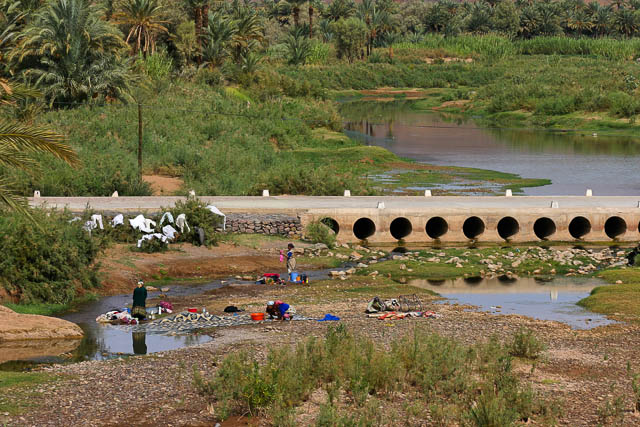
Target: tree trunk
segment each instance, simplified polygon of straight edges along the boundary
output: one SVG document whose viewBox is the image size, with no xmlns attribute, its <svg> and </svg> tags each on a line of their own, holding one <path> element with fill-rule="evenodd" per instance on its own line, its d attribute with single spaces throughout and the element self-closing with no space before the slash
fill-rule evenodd
<svg viewBox="0 0 640 427">
<path fill-rule="evenodd" d="M 310 2 L 308 11 L 309 15 L 309 38 L 312 38 L 313 32 L 313 17 L 314 9 L 311 3 Z"/>
<path fill-rule="evenodd" d="M 203 21 L 202 18 L 202 8 L 198 6 L 195 10 L 195 31 L 197 44 L 199 48 L 197 59 L 198 61 L 198 65 L 201 65 L 202 61 L 202 42 L 201 38 Z"/>
<path fill-rule="evenodd" d="M 142 152 L 143 132 L 142 109 L 141 104 L 142 103 L 138 102 L 138 153 L 137 151 L 138 159 L 138 170 L 139 180 L 142 181 Z"/>
<path fill-rule="evenodd" d="M 293 9 L 294 26 L 297 28 L 299 27 L 299 14 L 300 10 L 298 6 L 295 6 Z"/>
</svg>

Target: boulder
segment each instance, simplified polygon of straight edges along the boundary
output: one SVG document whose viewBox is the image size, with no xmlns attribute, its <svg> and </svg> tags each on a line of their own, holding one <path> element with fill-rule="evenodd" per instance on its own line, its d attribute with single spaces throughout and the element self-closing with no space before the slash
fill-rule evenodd
<svg viewBox="0 0 640 427">
<path fill-rule="evenodd" d="M 77 325 L 71 322 L 61 319 L 45 316 L 37 315 L 19 314 L 4 306 L 0 306 L 0 342 L 22 340 L 61 339 L 80 339 L 83 335 L 82 329 Z"/>
</svg>

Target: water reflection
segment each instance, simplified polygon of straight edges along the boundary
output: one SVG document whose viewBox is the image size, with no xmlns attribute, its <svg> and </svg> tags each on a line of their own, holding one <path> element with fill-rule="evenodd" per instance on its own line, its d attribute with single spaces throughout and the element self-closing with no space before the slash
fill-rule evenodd
<svg viewBox="0 0 640 427">
<path fill-rule="evenodd" d="M 543 281 L 532 278 L 504 278 L 482 279 L 474 278 L 454 279 L 438 281 L 423 279 L 415 279 L 407 282 L 411 285 L 432 290 L 453 302 L 478 306 L 481 310 L 497 314 L 518 314 L 544 320 L 552 320 L 566 323 L 576 329 L 587 329 L 611 323 L 606 317 L 586 310 L 575 303 L 586 297 L 594 287 L 605 285 L 601 280 L 593 278 L 557 278 L 551 281 Z"/>
<path fill-rule="evenodd" d="M 132 332 L 133 350 L 134 354 L 138 355 L 143 354 L 141 355 L 147 354 L 146 336 L 146 332 Z"/>
<path fill-rule="evenodd" d="M 629 195 L 640 194 L 640 178 L 636 172 L 637 159 L 640 155 L 640 139 L 631 137 L 605 136 L 593 137 L 589 131 L 585 134 L 511 129 L 482 129 L 464 117 L 415 110 L 415 100 L 387 102 L 358 101 L 342 103 L 340 112 L 346 120 L 345 133 L 370 145 L 382 146 L 401 156 L 438 165 L 449 165 L 471 167 L 515 173 L 527 178 L 551 178 L 552 184 L 544 187 L 526 188 L 525 193 L 535 195 L 549 195 L 554 194 L 583 195 L 586 188 L 592 188 L 595 195 Z"/>
</svg>

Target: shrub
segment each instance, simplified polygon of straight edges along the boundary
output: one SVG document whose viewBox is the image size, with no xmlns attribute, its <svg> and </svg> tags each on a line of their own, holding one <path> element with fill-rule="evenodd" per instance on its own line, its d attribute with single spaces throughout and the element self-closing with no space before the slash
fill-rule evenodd
<svg viewBox="0 0 640 427">
<path fill-rule="evenodd" d="M 615 92 L 609 95 L 610 103 L 610 112 L 614 115 L 624 117 L 630 117 L 640 112 L 640 103 L 637 102 L 633 96 L 623 92 Z"/>
<path fill-rule="evenodd" d="M 168 242 L 163 242 L 162 240 L 154 238 L 149 240 L 143 240 L 139 248 L 136 245 L 136 250 L 140 252 L 149 253 L 153 253 L 164 252 L 168 250 Z"/>
<path fill-rule="evenodd" d="M 77 289 L 91 289 L 99 285 L 95 261 L 99 252 L 104 246 L 104 240 L 96 236 L 91 236 L 82 228 L 84 221 L 70 221 L 72 217 L 68 212 L 60 212 L 52 210 L 34 209 L 32 213 L 33 221 L 20 214 L 12 212 L 0 212 L 0 251 L 3 255 L 0 261 L 0 284 L 14 300 L 23 303 L 49 303 L 66 304 L 74 299 Z"/>
<path fill-rule="evenodd" d="M 320 221 L 314 221 L 307 226 L 305 232 L 305 237 L 309 240 L 314 243 L 323 243 L 330 248 L 334 247 L 336 240 L 336 234 L 331 228 Z"/>
<path fill-rule="evenodd" d="M 539 357 L 542 352 L 547 348 L 534 334 L 533 331 L 522 328 L 513 336 L 513 339 L 509 346 L 509 354 L 517 357 L 521 357 L 531 359 L 535 359 Z"/>
<path fill-rule="evenodd" d="M 400 390 L 403 396 L 415 398 L 419 402 L 429 401 L 438 402 L 432 408 L 446 404 L 446 419 L 459 426 L 464 421 L 486 426 L 509 425 L 518 420 L 539 414 L 546 415 L 547 407 L 527 388 L 523 388 L 511 370 L 507 349 L 495 340 L 481 348 L 467 347 L 435 334 L 416 333 L 392 341 L 390 350 L 381 342 L 352 335 L 343 324 L 328 328 L 324 339 L 310 338 L 297 344 L 295 348 L 288 346 L 270 349 L 264 363 L 260 364 L 245 352 L 230 354 L 223 359 L 213 377 L 205 380 L 199 372 L 194 373 L 197 392 L 214 400 L 217 417 L 224 419 L 235 414 L 250 414 L 270 417 L 276 425 L 291 423 L 295 408 L 308 398 L 312 391 L 323 388 L 327 391 L 327 398 L 316 419 L 316 425 L 386 425 L 392 422 L 393 416 L 388 420 L 376 410 Z M 336 402 L 342 391 L 347 397 L 347 402 L 353 402 L 346 415 L 340 413 L 341 402 Z M 472 410 L 467 409 L 473 401 L 477 401 Z M 438 417 L 444 419 L 444 408 Z"/>
<path fill-rule="evenodd" d="M 221 71 L 217 69 L 211 69 L 206 67 L 199 70 L 196 75 L 196 80 L 198 83 L 205 84 L 212 87 L 217 87 L 221 86 L 224 81 L 224 77 Z"/>
<path fill-rule="evenodd" d="M 185 201 L 180 200 L 176 202 L 173 208 L 164 210 L 169 210 L 175 219 L 179 214 L 185 213 L 190 230 L 180 234 L 177 239 L 178 242 L 187 242 L 196 245 L 201 245 L 200 236 L 198 229 L 201 229 L 204 233 L 204 246 L 217 246 L 219 239 L 219 234 L 216 229 L 222 226 L 222 217 L 213 213 L 205 207 L 208 205 L 199 199 L 190 197 Z"/>
</svg>

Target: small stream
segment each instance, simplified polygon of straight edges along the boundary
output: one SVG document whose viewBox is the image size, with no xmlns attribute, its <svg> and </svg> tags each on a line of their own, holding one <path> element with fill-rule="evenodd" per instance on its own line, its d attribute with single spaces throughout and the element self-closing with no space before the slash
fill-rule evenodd
<svg viewBox="0 0 640 427">
<path fill-rule="evenodd" d="M 95 321 L 96 316 L 111 310 L 123 308 L 131 303 L 131 294 L 106 297 L 81 305 L 71 312 L 59 317 L 78 324 L 86 334 L 82 340 L 15 342 L 0 344 L 0 370 L 24 370 L 42 364 L 79 362 L 89 360 L 100 360 L 161 352 L 209 342 L 215 338 L 195 330 L 184 332 L 134 331 L 127 325 L 100 324 Z M 604 285 L 601 280 L 594 278 L 570 278 L 560 277 L 548 282 L 529 278 L 508 279 L 504 278 L 489 279 L 471 278 L 438 281 L 423 279 L 414 279 L 407 282 L 414 286 L 430 289 L 446 298 L 444 302 L 474 305 L 485 311 L 496 314 L 518 314 L 540 319 L 564 322 L 576 329 L 588 329 L 612 323 L 604 316 L 590 312 L 576 305 L 579 300 L 587 296 L 594 287 Z M 166 284 L 169 290 L 165 292 L 157 291 L 149 292 L 149 299 L 156 299 L 162 292 L 168 301 L 176 297 L 199 295 L 227 285 L 249 283 L 230 279 L 197 284 Z M 329 270 L 308 271 L 310 281 L 327 279 Z"/>
</svg>

